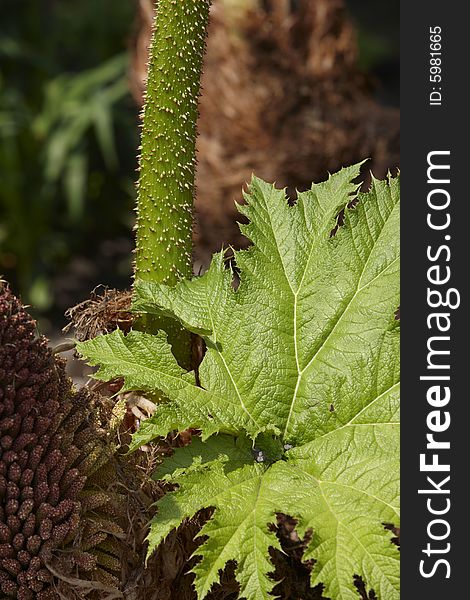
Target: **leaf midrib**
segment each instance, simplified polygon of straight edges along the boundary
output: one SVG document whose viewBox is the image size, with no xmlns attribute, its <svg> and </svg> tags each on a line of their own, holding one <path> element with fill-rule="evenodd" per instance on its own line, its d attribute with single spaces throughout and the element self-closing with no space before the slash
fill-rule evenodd
<svg viewBox="0 0 470 600">
<path fill-rule="evenodd" d="M 208 296 L 206 295 L 207 308 L 211 324 L 212 331 L 214 336 L 214 341 L 215 349 L 217 356 L 219 356 L 229 377 L 238 399 L 243 410 L 259 430 L 261 430 L 261 426 L 251 414 L 248 410 L 243 400 L 237 385 L 229 367 L 222 352 L 217 351 L 217 333 L 214 320 L 213 318 L 212 309 Z"/>
<path fill-rule="evenodd" d="M 285 275 L 294 296 L 294 318 L 293 322 L 294 330 L 294 347 L 298 376 L 286 423 L 282 437 L 286 440 L 286 436 L 292 416 L 294 407 L 297 400 L 297 396 L 303 374 L 309 369 L 320 352 L 324 347 L 351 306 L 357 296 L 366 288 L 380 277 L 395 263 L 399 260 L 398 256 L 394 259 L 381 271 L 372 279 L 360 287 L 360 284 L 371 255 L 373 254 L 374 249 L 381 238 L 385 227 L 394 212 L 396 205 L 395 204 L 385 220 L 383 222 L 379 232 L 361 269 L 356 290 L 337 319 L 333 327 L 325 338 L 316 352 L 303 369 L 300 369 L 298 357 L 297 326 L 297 311 L 298 303 L 297 299 L 310 264 L 311 259 L 315 245 L 316 237 L 312 243 L 310 253 L 300 282 L 296 293 L 291 286 L 286 271 Z M 284 265 L 281 259 L 281 264 Z"/>
</svg>

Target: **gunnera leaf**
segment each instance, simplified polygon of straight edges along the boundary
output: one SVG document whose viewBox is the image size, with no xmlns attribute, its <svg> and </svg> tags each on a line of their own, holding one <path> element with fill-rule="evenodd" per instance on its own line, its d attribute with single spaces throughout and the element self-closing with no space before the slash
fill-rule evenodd
<svg viewBox="0 0 470 600">
<path fill-rule="evenodd" d="M 212 517 L 201 530 L 204 541 L 195 553 L 201 558 L 193 569 L 198 598 L 205 598 L 227 562 L 236 560 L 240 597 L 250 600 L 269 598 L 273 587 L 268 549 L 280 547 L 270 527 L 279 512 L 296 518 L 299 535 L 313 532 L 303 559 L 314 559 L 310 585 L 325 584 L 324 595 L 336 600 L 357 599 L 354 576 L 358 576 L 383 600 L 396 600 L 399 596 L 399 553 L 383 523 L 399 524 L 399 323 L 394 317 L 399 304 L 399 178 L 373 179 L 369 192 L 361 194 L 352 182 L 359 174 L 360 164 L 343 170 L 298 196 L 295 206 L 288 203 L 284 192 L 254 177 L 240 211 L 250 222 L 240 227 L 254 246 L 234 254 L 241 282 L 235 290 L 222 253 L 215 255 L 208 271 L 202 277 L 170 287 L 137 281 L 135 311 L 170 316 L 204 339 L 207 350 L 199 369 L 199 387 L 194 373 L 186 373 L 177 365 L 163 332 L 155 336 L 133 331 L 126 336 L 117 331 L 79 345 L 79 351 L 99 368 L 97 378 L 124 377 L 127 390 L 161 391 L 168 398 L 134 436 L 134 448 L 176 429 L 196 428 L 203 433 L 189 447 L 177 449 L 170 462 L 164 462 L 157 474 L 178 485 L 178 489 L 162 498 L 149 535 L 149 552 L 153 551 L 172 529 L 204 507 L 213 507 Z"/>
</svg>

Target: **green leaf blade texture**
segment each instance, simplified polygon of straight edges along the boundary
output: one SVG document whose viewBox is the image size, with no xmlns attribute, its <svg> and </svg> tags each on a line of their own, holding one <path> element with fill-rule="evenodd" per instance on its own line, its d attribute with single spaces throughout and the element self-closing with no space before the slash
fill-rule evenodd
<svg viewBox="0 0 470 600">
<path fill-rule="evenodd" d="M 195 553 L 202 557 L 194 569 L 199 598 L 204 598 L 228 560 L 236 560 L 241 598 L 269 598 L 273 587 L 268 547 L 279 548 L 277 538 L 267 525 L 276 521 L 276 513 L 286 513 L 297 519 L 299 534 L 313 533 L 304 558 L 315 560 L 311 584 L 324 583 L 326 596 L 338 600 L 357 598 L 352 575 L 360 575 L 381 600 L 398 600 L 398 551 L 383 523 L 399 524 L 398 471 L 399 393 L 399 322 L 394 318 L 399 302 L 399 179 L 373 180 L 369 192 L 360 194 L 352 182 L 359 173 L 359 165 L 343 170 L 300 194 L 295 205 L 289 205 L 283 191 L 254 178 L 241 211 L 250 221 L 241 227 L 254 246 L 235 254 L 241 284 L 235 290 L 222 253 L 215 256 L 208 271 L 200 278 L 179 283 L 173 288 L 149 282 L 136 282 L 134 308 L 137 312 L 170 316 L 204 338 L 207 350 L 199 369 L 200 388 L 193 373 L 183 373 L 174 360 L 164 338 L 156 335 L 151 360 L 135 350 L 137 332 L 115 338 L 123 348 L 105 348 L 99 337 L 80 346 L 80 351 L 102 368 L 97 377 L 124 376 L 127 389 L 161 390 L 168 399 L 135 435 L 134 447 L 175 429 L 198 428 L 203 434 L 190 450 L 180 449 L 157 476 L 170 477 L 180 488 L 163 498 L 149 538 L 151 550 L 179 523 L 202 508 L 212 507 L 214 513 L 201 532 L 208 538 Z M 150 342 L 139 340 L 140 349 Z"/>
<path fill-rule="evenodd" d="M 384 534 L 383 524 L 388 523 L 399 525 L 399 446 L 398 423 L 387 422 L 378 424 L 348 425 L 293 451 L 290 462 L 282 465 L 284 471 L 277 476 L 284 481 L 287 489 L 298 490 L 290 501 L 300 516 L 298 531 L 313 530 L 313 538 L 303 558 L 316 560 L 312 575 L 312 584 L 325 583 L 325 596 L 333 598 L 357 598 L 356 592 L 351 587 L 351 573 L 359 574 L 373 587 L 379 598 L 399 598 L 399 571 L 397 550 L 390 542 L 390 537 Z"/>
<path fill-rule="evenodd" d="M 207 542 L 194 553 L 202 558 L 192 571 L 196 574 L 195 585 L 199 596 L 204 597 L 219 578 L 219 572 L 229 560 L 236 560 L 240 567 L 237 576 L 241 588 L 240 595 L 248 599 L 271 598 L 268 594 L 274 585 L 265 575 L 274 569 L 269 560 L 268 547 L 280 547 L 274 534 L 266 529 L 266 524 L 273 519 L 273 487 L 280 485 L 265 476 L 268 470 L 264 464 L 253 464 L 250 441 L 246 438 L 235 439 L 227 436 L 215 436 L 208 444 L 195 439 L 195 449 L 181 448 L 176 450 L 174 460 L 178 466 L 170 480 L 178 483 L 180 487 L 176 493 L 165 496 L 159 503 L 159 512 L 149 537 L 150 548 L 156 545 L 185 517 L 193 516 L 200 508 L 211 506 L 216 508 L 213 518 L 208 521 L 200 532 L 200 536 L 208 536 Z M 186 468 L 180 466 L 186 462 L 188 452 L 200 457 Z"/>
</svg>

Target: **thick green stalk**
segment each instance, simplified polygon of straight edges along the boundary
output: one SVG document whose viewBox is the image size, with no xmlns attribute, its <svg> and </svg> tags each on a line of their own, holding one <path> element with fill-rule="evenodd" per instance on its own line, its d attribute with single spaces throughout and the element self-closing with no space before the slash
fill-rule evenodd
<svg viewBox="0 0 470 600">
<path fill-rule="evenodd" d="M 174 285 L 179 279 L 192 277 L 192 229 L 195 163 L 196 124 L 201 72 L 209 10 L 210 0 L 159 0 L 150 54 L 146 99 L 143 112 L 143 124 L 138 193 L 135 277 Z"/>
<path fill-rule="evenodd" d="M 143 112 L 143 123 L 138 191 L 136 237 L 135 278 L 173 285 L 180 279 L 192 277 L 192 239 L 194 186 L 196 158 L 196 130 L 201 74 L 210 5 L 211 0 L 159 0 L 150 52 L 146 97 Z M 191 337 L 176 323 L 168 319 L 143 317 L 136 324 L 137 328 L 151 333 L 158 329 L 166 330 L 175 355 L 182 366 L 191 369 Z"/>
</svg>

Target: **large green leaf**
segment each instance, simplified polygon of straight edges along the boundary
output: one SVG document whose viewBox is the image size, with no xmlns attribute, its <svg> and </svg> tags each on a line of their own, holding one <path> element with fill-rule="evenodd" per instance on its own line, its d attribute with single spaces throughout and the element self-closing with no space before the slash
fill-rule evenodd
<svg viewBox="0 0 470 600">
<path fill-rule="evenodd" d="M 238 208 L 250 221 L 241 228 L 255 245 L 235 255 L 241 283 L 235 291 L 231 271 L 225 268 L 223 254 L 216 255 L 204 276 L 172 287 L 137 281 L 135 311 L 169 315 L 205 339 L 207 351 L 199 370 L 200 388 L 193 373 L 183 373 L 173 358 L 164 335 L 152 336 L 134 331 L 125 338 L 119 331 L 80 345 L 80 350 L 92 364 L 100 364 L 99 378 L 125 377 L 126 389 L 159 390 L 168 398 L 134 436 L 134 446 L 151 441 L 154 437 L 190 427 L 202 430 L 202 440 L 175 453 L 174 462 L 161 471 L 179 485 L 179 490 L 163 498 L 149 538 L 151 551 L 183 519 L 206 507 L 214 507 L 214 514 L 201 532 L 208 537 L 196 553 L 203 558 L 194 569 L 199 597 L 205 596 L 228 560 L 236 560 L 242 598 L 267 598 L 272 586 L 267 547 L 277 547 L 277 537 L 267 528 L 279 511 L 296 517 L 300 533 L 314 531 L 305 556 L 316 560 L 311 584 L 324 583 L 326 595 L 339 600 L 357 597 L 352 575 L 360 575 L 382 600 L 398 599 L 398 552 L 383 524 L 398 524 L 398 463 L 399 325 L 394 316 L 399 304 L 399 179 L 373 180 L 370 191 L 363 195 L 351 181 L 360 173 L 358 166 L 345 169 L 300 195 L 294 206 L 288 203 L 283 191 L 254 178 L 244 205 Z"/>
</svg>

